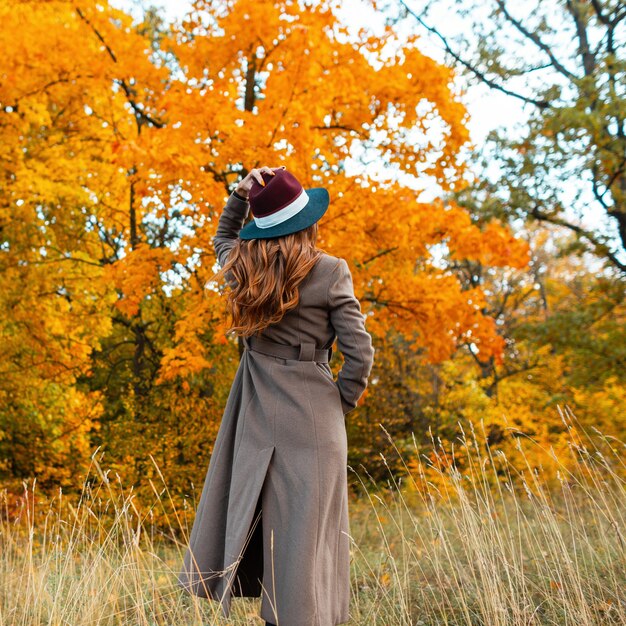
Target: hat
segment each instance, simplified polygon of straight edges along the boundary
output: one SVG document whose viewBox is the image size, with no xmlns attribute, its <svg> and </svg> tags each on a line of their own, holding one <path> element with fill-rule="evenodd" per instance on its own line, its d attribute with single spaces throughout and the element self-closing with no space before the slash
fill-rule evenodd
<svg viewBox="0 0 626 626">
<path fill-rule="evenodd" d="M 263 186 L 255 180 L 249 192 L 249 201 L 253 219 L 240 230 L 239 237 L 244 240 L 272 238 L 285 235 L 305 229 L 319 220 L 327 210 L 330 200 L 328 191 L 323 187 L 305 189 L 291 172 L 282 168 L 274 168 L 275 175 L 261 173 L 266 186 Z"/>
</svg>

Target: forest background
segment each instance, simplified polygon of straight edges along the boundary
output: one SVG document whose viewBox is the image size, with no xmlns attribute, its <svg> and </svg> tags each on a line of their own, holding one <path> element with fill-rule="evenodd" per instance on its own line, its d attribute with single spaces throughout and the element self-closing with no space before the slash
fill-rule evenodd
<svg viewBox="0 0 626 626">
<path fill-rule="evenodd" d="M 132 13 L 103 1 L 31 2 L 8 0 L 0 5 L 0 329 L 0 483 L 17 501 L 24 482 L 36 478 L 42 493 L 78 491 L 94 456 L 140 496 L 149 499 L 160 470 L 177 504 L 199 490 L 239 357 L 239 343 L 226 335 L 225 299 L 209 280 L 216 266 L 211 241 L 224 200 L 248 167 L 285 164 L 307 186 L 326 186 L 332 203 L 321 223 L 319 246 L 347 259 L 377 352 L 370 385 L 359 407 L 346 417 L 352 465 L 383 481 L 424 456 L 435 463 L 463 463 L 465 442 L 457 440 L 459 428 L 479 427 L 514 465 L 522 438 L 538 443 L 530 464 L 557 475 L 544 451 L 566 449 L 569 434 L 558 407 L 570 406 L 583 430 L 626 437 L 626 338 L 624 294 L 626 267 L 625 7 L 617 1 L 527 3 L 532 9 L 512 13 L 506 3 L 449 2 L 468 27 L 452 38 L 423 5 L 366 3 L 380 18 L 375 29 L 349 27 L 339 2 L 195 1 L 184 18 L 170 23 L 157 8 Z M 524 123 L 495 130 L 477 145 L 470 140 L 464 85 L 480 83 L 524 109 Z M 423 52 L 433 41 L 445 51 L 445 63 Z M 432 441 L 440 442 L 447 455 L 432 455 Z"/>
</svg>

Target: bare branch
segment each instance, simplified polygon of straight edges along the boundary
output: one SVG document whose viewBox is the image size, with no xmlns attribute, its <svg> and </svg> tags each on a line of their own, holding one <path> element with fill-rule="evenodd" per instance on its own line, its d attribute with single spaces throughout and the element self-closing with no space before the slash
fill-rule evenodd
<svg viewBox="0 0 626 626">
<path fill-rule="evenodd" d="M 594 196 L 601 205 L 605 210 L 609 208 L 609 204 L 605 201 L 604 197 L 609 189 L 607 186 L 603 192 L 600 191 L 600 182 L 599 178 L 598 165 L 597 163 L 593 163 L 592 168 L 592 188 Z"/>
<path fill-rule="evenodd" d="M 574 21 L 579 43 L 579 53 L 581 54 L 585 76 L 590 76 L 593 72 L 595 68 L 595 57 L 590 48 L 588 38 L 586 25 L 584 19 L 575 3 L 571 0 L 566 0 L 566 6 Z"/>
<path fill-rule="evenodd" d="M 343 125 L 335 124 L 319 126 L 311 126 L 312 129 L 319 130 L 339 130 L 357 134 L 357 135 L 363 139 L 367 139 L 368 135 L 365 131 L 347 126 Z"/>
<path fill-rule="evenodd" d="M 597 249 L 600 256 L 605 255 L 617 269 L 626 274 L 626 264 L 621 262 L 613 252 L 592 233 L 577 225 L 570 223 L 563 219 L 553 216 L 546 215 L 539 210 L 538 206 L 534 206 L 530 213 L 534 217 L 539 220 L 569 229 L 590 242 L 593 247 Z"/>
<path fill-rule="evenodd" d="M 121 86 L 134 113 L 140 131 L 142 122 L 147 122 L 159 128 L 163 127 L 164 123 L 151 116 L 142 109 L 136 100 L 136 92 L 128 84 L 125 79 L 117 79 L 115 82 Z M 88 25 L 105 48 L 109 56 L 115 64 L 118 62 L 117 57 L 102 35 L 90 20 L 86 16 L 79 7 L 75 7 L 78 16 Z"/>
<path fill-rule="evenodd" d="M 82 11 L 79 7 L 75 7 L 75 9 L 80 18 L 89 26 L 105 48 L 107 52 L 113 61 L 117 64 L 117 58 L 115 54 L 104 39 L 100 33 Z"/>
<path fill-rule="evenodd" d="M 120 79 L 116 81 L 122 88 L 127 98 L 128 103 L 130 104 L 136 117 L 140 120 L 151 124 L 158 128 L 163 128 L 165 124 L 161 121 L 151 116 L 142 109 L 135 99 L 136 93 L 134 89 L 130 88 L 124 79 Z"/>
<path fill-rule="evenodd" d="M 424 27 L 429 32 L 437 37 L 443 44 L 446 51 L 460 64 L 470 71 L 481 81 L 490 87 L 505 94 L 536 106 L 540 109 L 545 109 L 550 108 L 551 104 L 545 100 L 538 100 L 510 90 L 503 85 L 486 76 L 486 74 L 464 59 L 451 48 L 446 38 L 435 28 L 426 24 L 421 16 L 417 14 L 408 6 L 404 0 L 400 0 L 400 4 L 404 7 L 406 11 L 416 19 L 420 25 Z"/>
<path fill-rule="evenodd" d="M 608 26 L 612 22 L 608 18 L 604 13 L 601 5 L 598 0 L 591 0 L 591 4 L 600 22 Z"/>
<path fill-rule="evenodd" d="M 254 108 L 256 96 L 255 93 L 257 64 L 258 58 L 255 52 L 251 51 L 250 55 L 247 60 L 245 87 L 244 110 L 247 111 L 252 112 Z"/>
<path fill-rule="evenodd" d="M 556 57 L 549 46 L 543 42 L 537 34 L 528 30 L 521 21 L 511 15 L 506 6 L 504 0 L 496 0 L 498 6 L 507 20 L 523 35 L 532 42 L 549 57 L 553 67 L 562 74 L 571 80 L 576 79 L 575 75 L 564 67 Z"/>
<path fill-rule="evenodd" d="M 369 257 L 360 263 L 364 266 L 367 264 L 380 257 L 390 253 L 398 249 L 398 246 L 395 246 L 384 250 L 374 255 Z"/>
</svg>

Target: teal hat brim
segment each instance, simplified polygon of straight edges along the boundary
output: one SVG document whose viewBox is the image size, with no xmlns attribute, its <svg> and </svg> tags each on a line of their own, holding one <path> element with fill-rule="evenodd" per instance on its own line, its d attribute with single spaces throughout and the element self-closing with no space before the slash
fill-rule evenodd
<svg viewBox="0 0 626 626">
<path fill-rule="evenodd" d="M 309 199 L 305 207 L 292 217 L 281 223 L 268 228 L 259 228 L 254 220 L 245 225 L 239 232 L 239 237 L 244 240 L 273 238 L 285 235 L 305 229 L 317 222 L 324 214 L 328 208 L 330 199 L 328 191 L 324 188 L 317 188 L 305 189 Z"/>
</svg>

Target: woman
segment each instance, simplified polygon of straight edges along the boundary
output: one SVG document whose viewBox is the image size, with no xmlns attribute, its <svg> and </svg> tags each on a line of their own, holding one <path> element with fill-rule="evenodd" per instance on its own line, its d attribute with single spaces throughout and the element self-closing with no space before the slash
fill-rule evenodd
<svg viewBox="0 0 626 626">
<path fill-rule="evenodd" d="M 374 354 L 347 263 L 316 248 L 317 223 L 328 208 L 329 196 L 326 188 L 305 189 L 287 169 L 263 167 L 251 170 L 230 196 L 219 220 L 214 245 L 221 271 L 217 273 L 230 284 L 229 301 L 233 330 L 242 336 L 245 348 L 231 389 L 213 451 L 179 579 L 181 585 L 195 595 L 220 601 L 225 617 L 229 616 L 231 596 L 262 596 L 261 617 L 269 624 L 280 626 L 332 626 L 347 622 L 350 591 L 348 504 L 347 495 L 347 445 L 344 415 L 354 408 L 367 385 Z M 329 363 L 335 336 L 345 361 L 335 383 Z M 243 226 L 250 209 L 254 219 Z"/>
</svg>

